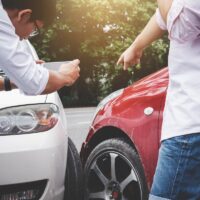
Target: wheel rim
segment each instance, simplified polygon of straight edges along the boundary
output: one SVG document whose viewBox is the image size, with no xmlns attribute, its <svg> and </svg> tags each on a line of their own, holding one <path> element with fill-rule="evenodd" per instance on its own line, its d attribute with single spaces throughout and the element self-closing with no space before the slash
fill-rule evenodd
<svg viewBox="0 0 200 200">
<path fill-rule="evenodd" d="M 92 200 L 142 200 L 141 184 L 136 170 L 129 160 L 123 155 L 118 152 L 108 151 L 110 152 L 105 152 L 97 156 L 93 161 L 89 167 L 86 180 L 86 193 L 87 199 Z"/>
</svg>

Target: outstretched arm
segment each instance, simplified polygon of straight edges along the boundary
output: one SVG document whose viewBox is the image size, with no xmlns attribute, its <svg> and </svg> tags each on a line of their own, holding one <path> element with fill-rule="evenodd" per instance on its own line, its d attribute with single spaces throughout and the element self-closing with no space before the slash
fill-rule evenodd
<svg viewBox="0 0 200 200">
<path fill-rule="evenodd" d="M 154 41 L 161 37 L 165 31 L 161 29 L 156 21 L 156 14 L 154 14 L 147 24 L 143 30 L 137 37 L 133 43 L 131 45 L 120 57 L 117 63 L 118 64 L 122 64 L 125 71 L 128 67 L 139 63 L 142 56 L 143 50 Z"/>
<path fill-rule="evenodd" d="M 45 89 L 42 93 L 43 94 L 47 94 L 58 90 L 64 86 L 70 86 L 78 79 L 80 75 L 79 74 L 80 70 L 79 65 L 80 61 L 79 60 L 75 60 L 71 62 L 66 64 L 62 64 L 58 72 L 56 71 L 49 71 L 49 77 L 48 82 Z"/>
<path fill-rule="evenodd" d="M 0 91 L 6 90 L 5 89 L 4 81 L 5 77 L 1 76 L 0 77 Z M 11 89 L 13 89 L 17 88 L 15 84 L 12 82 L 10 82 L 11 85 Z"/>
<path fill-rule="evenodd" d="M 50 71 L 49 69 L 49 76 L 48 81 L 44 90 L 42 93 L 42 94 L 46 94 L 51 93 L 58 90 L 64 86 L 70 86 L 75 83 L 75 82 L 79 77 L 80 70 L 79 65 L 80 61 L 79 60 L 75 60 L 66 64 L 62 64 L 60 67 L 59 71 Z M 0 77 L 0 91 L 5 90 L 4 79 L 4 77 Z M 11 84 L 11 89 L 17 88 L 17 87 L 12 81 Z"/>
</svg>

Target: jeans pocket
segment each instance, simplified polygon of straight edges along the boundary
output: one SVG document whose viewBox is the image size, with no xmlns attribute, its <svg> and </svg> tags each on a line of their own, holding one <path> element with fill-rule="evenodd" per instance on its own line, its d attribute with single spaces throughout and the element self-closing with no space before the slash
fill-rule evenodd
<svg viewBox="0 0 200 200">
<path fill-rule="evenodd" d="M 189 144 L 189 139 L 188 135 L 183 135 L 179 136 L 173 137 L 163 141 L 161 144 L 171 149 L 177 150 L 176 149 L 178 148 L 180 151 L 180 148 L 184 148 L 188 146 Z"/>
<path fill-rule="evenodd" d="M 188 160 L 188 153 L 190 153 L 190 149 L 188 147 L 188 137 L 182 136 L 177 136 L 179 137 L 174 137 L 163 141 L 160 148 L 158 162 L 151 192 L 151 194 L 165 198 L 173 199 L 177 199 L 172 197 L 176 196 L 179 192 L 180 188 L 179 187 L 181 184 L 184 173 L 185 167 L 187 166 Z"/>
</svg>

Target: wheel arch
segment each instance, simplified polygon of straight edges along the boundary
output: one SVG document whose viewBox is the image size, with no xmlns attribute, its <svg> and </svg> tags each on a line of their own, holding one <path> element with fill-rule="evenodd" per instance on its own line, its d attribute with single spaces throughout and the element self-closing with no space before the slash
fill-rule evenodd
<svg viewBox="0 0 200 200">
<path fill-rule="evenodd" d="M 84 154 L 83 165 L 85 165 L 85 158 L 87 158 L 92 150 L 99 144 L 104 141 L 108 139 L 116 138 L 120 138 L 122 139 L 132 146 L 134 150 L 138 153 L 136 146 L 135 146 L 133 141 L 129 138 L 127 134 L 120 129 L 113 126 L 108 126 L 100 129 L 94 134 L 88 143 L 85 150 Z"/>
</svg>

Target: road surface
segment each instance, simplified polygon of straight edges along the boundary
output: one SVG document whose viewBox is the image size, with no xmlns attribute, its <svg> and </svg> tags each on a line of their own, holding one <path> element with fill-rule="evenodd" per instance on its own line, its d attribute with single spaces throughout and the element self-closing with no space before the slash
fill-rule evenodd
<svg viewBox="0 0 200 200">
<path fill-rule="evenodd" d="M 96 107 L 88 107 L 84 108 L 69 108 L 65 109 L 66 117 L 67 117 L 68 129 L 69 137 L 72 139 L 76 146 L 79 152 L 80 152 L 81 147 L 83 142 L 86 138 L 89 128 L 90 125 L 92 121 Z"/>
</svg>

